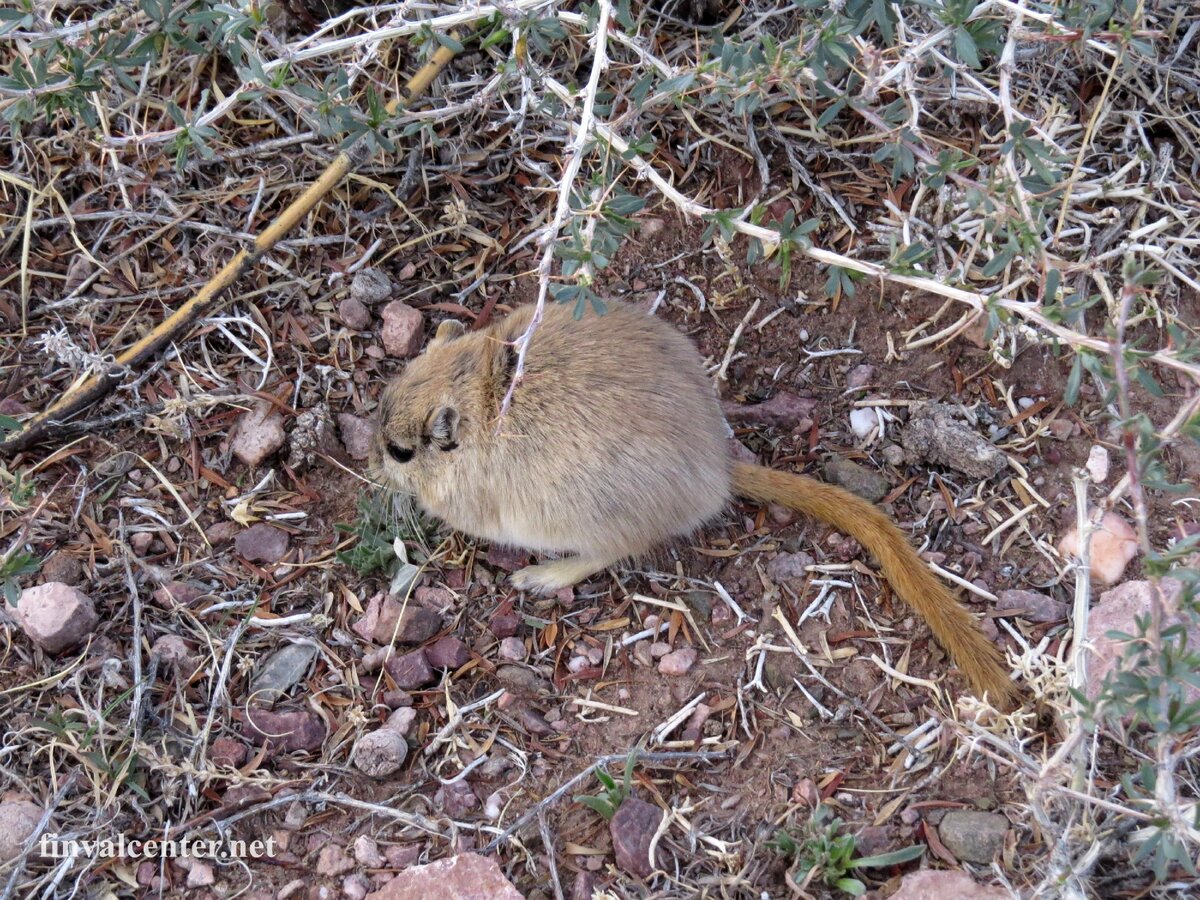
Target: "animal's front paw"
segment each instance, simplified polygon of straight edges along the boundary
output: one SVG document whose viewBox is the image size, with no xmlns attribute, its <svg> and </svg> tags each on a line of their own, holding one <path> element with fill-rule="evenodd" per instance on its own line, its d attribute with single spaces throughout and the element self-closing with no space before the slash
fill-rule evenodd
<svg viewBox="0 0 1200 900">
<path fill-rule="evenodd" d="M 568 586 L 573 582 L 565 580 L 558 561 L 542 564 L 527 566 L 513 573 L 509 579 L 511 585 L 520 591 L 545 596 L 550 595 L 564 587 Z"/>
</svg>

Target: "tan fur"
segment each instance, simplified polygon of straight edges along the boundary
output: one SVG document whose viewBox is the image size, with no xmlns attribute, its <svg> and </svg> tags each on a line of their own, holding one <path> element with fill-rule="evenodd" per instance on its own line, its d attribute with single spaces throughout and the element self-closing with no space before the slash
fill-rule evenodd
<svg viewBox="0 0 1200 900">
<path fill-rule="evenodd" d="M 720 406 L 694 346 L 667 323 L 620 304 L 612 304 L 606 315 L 574 319 L 570 307 L 549 306 L 529 348 L 524 376 L 502 423 L 496 418 L 516 360 L 511 343 L 526 329 L 533 307 L 524 307 L 479 332 L 464 335 L 449 324 L 382 394 L 372 469 L 390 487 L 414 495 L 423 508 L 457 530 L 494 541 L 567 556 L 514 573 L 513 583 L 521 589 L 553 591 L 697 528 L 718 514 L 734 494 L 762 502 L 778 502 L 824 521 L 855 538 L 877 556 L 895 591 L 924 618 L 978 691 L 1005 705 L 1017 695 L 995 649 L 950 591 L 934 578 L 900 531 L 880 510 L 842 489 L 803 477 L 731 461 Z M 412 458 L 400 463 L 389 454 L 389 443 L 403 456 L 411 450 Z"/>
</svg>

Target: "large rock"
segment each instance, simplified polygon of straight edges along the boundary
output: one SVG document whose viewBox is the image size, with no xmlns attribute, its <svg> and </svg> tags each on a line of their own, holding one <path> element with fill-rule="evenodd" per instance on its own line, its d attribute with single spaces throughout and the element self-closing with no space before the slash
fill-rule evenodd
<svg viewBox="0 0 1200 900">
<path fill-rule="evenodd" d="M 979 885 L 963 871 L 946 871 L 922 870 L 904 875 L 898 890 L 892 894 L 890 900 L 1012 900 L 1013 895 L 1001 887 Z"/>
<path fill-rule="evenodd" d="M 263 709 L 250 708 L 246 713 L 245 734 L 257 745 L 269 744 L 274 751 L 284 753 L 295 751 L 313 751 L 321 747 L 328 732 L 322 719 L 314 713 L 304 710 L 275 712 Z"/>
<path fill-rule="evenodd" d="M 368 895 L 367 900 L 523 900 L 522 896 L 505 876 L 495 861 L 474 853 L 464 853 L 457 856 L 420 866 L 411 867 L 400 873 L 379 890 Z"/>
<path fill-rule="evenodd" d="M 98 623 L 99 618 L 89 597 L 77 589 L 60 582 L 49 582 L 27 589 L 21 593 L 13 615 L 29 639 L 47 652 L 55 654 L 71 649 L 86 640 Z"/>
<path fill-rule="evenodd" d="M 1118 632 L 1134 636 L 1138 634 L 1136 618 L 1150 619 L 1152 613 L 1153 587 L 1150 581 L 1130 581 L 1102 594 L 1099 601 L 1089 612 L 1087 632 L 1088 651 L 1087 658 L 1088 674 L 1085 691 L 1092 700 L 1098 696 L 1105 680 L 1114 672 L 1125 669 L 1124 659 L 1130 648 L 1128 642 L 1109 636 L 1109 632 Z M 1186 630 L 1186 641 L 1189 651 L 1200 647 L 1200 625 L 1188 617 L 1175 615 L 1166 617 L 1162 627 L 1183 626 Z M 1182 583 L 1174 578 L 1166 577 L 1158 581 L 1164 606 L 1169 610 L 1178 607 L 1182 591 Z M 1200 698 L 1200 691 L 1185 684 L 1184 695 L 1189 704 Z"/>
</svg>

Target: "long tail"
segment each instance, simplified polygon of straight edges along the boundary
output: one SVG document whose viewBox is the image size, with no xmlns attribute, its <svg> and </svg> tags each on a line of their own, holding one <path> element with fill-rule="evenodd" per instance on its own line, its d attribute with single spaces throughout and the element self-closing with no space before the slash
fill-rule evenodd
<svg viewBox="0 0 1200 900">
<path fill-rule="evenodd" d="M 910 545 L 902 531 L 879 508 L 844 489 L 808 477 L 741 462 L 733 462 L 733 493 L 763 503 L 780 503 L 803 514 L 822 521 L 855 538 L 879 560 L 883 573 L 899 596 L 929 623 L 931 630 L 969 680 L 974 691 L 1002 708 L 1011 707 L 1019 692 L 1003 666 L 1000 650 L 984 636 L 973 617 L 950 591 L 930 570 Z"/>
</svg>

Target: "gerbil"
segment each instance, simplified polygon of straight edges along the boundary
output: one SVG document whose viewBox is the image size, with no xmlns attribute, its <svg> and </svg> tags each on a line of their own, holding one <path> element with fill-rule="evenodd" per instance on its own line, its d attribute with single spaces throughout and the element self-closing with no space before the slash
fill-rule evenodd
<svg viewBox="0 0 1200 900">
<path fill-rule="evenodd" d="M 518 589 L 552 592 L 675 537 L 690 534 L 722 511 L 733 495 L 764 503 L 778 503 L 825 522 L 856 539 L 876 557 L 897 594 L 924 617 L 976 691 L 1005 706 L 1017 696 L 998 649 L 984 637 L 973 618 L 919 558 L 897 526 L 875 506 L 839 487 L 730 458 L 726 428 L 713 387 L 692 344 L 669 324 L 629 306 L 613 303 L 603 316 L 590 313 L 577 321 L 567 306 L 549 305 L 532 339 L 523 376 L 502 423 L 497 417 L 515 367 L 514 340 L 526 330 L 534 309 L 529 305 L 475 333 L 464 333 L 460 323 L 444 322 L 427 348 L 382 392 L 372 464 L 376 477 L 394 489 L 414 496 L 422 508 L 465 534 L 565 557 L 522 569 L 510 579 Z"/>
</svg>

